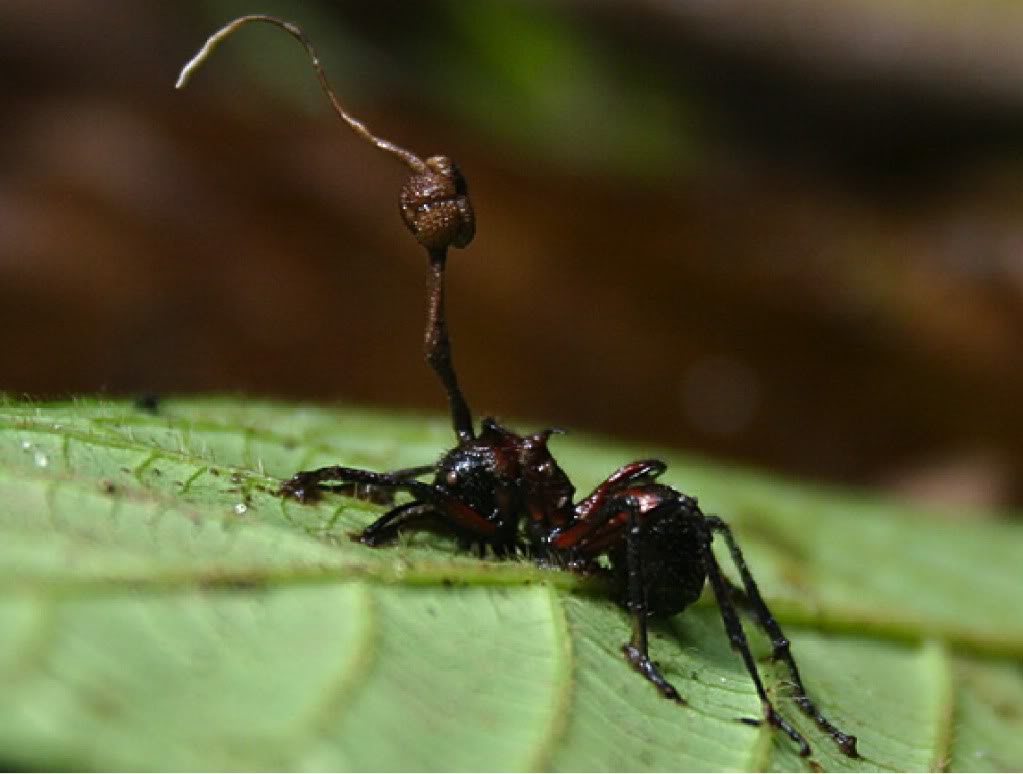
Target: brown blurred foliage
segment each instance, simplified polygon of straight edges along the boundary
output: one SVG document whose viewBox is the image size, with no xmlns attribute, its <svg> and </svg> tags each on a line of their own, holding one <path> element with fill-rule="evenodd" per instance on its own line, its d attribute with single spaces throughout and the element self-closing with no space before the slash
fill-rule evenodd
<svg viewBox="0 0 1023 774">
<path fill-rule="evenodd" d="M 881 485 L 946 504 L 1019 505 L 1023 496 L 1023 365 L 1018 355 L 1023 334 L 1023 102 L 1020 16 L 1002 3 L 976 3 L 968 26 L 943 4 L 801 3 L 576 2 L 553 5 L 485 3 L 430 2 L 207 4 L 11 0 L 0 5 L 0 61 L 6 103 L 0 133 L 0 389 L 17 394 L 233 392 L 443 410 L 443 396 L 420 354 L 426 262 L 396 215 L 403 168 L 357 141 L 323 105 L 300 49 L 274 29 L 243 30 L 181 94 L 171 88 L 179 67 L 218 24 L 243 11 L 276 11 L 306 26 L 347 105 L 379 133 L 419 152 L 453 155 L 467 175 L 478 216 L 478 238 L 450 261 L 450 324 L 460 377 L 475 411 L 621 435 L 822 479 Z M 546 67 L 566 40 L 588 73 L 576 106 L 569 83 L 533 116 L 553 73 L 573 74 L 572 63 Z M 664 103 L 669 151 L 644 157 L 645 106 Z M 274 83 L 243 64 L 246 44 L 279 76 Z M 498 78 L 504 61 L 516 60 L 521 83 Z M 653 94 L 629 115 L 617 100 Z"/>
</svg>

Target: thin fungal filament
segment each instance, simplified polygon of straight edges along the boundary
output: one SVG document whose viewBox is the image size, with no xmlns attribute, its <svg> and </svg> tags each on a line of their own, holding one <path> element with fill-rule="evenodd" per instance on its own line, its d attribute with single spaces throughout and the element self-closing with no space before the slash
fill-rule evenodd
<svg viewBox="0 0 1023 774">
<path fill-rule="evenodd" d="M 183 66 L 174 88 L 181 89 L 190 81 L 194 73 L 223 41 L 243 26 L 251 22 L 262 22 L 274 25 L 285 31 L 303 45 L 311 61 L 322 89 L 338 116 L 358 135 L 378 148 L 400 158 L 414 173 L 427 174 L 428 170 L 423 160 L 411 152 L 372 133 L 365 124 L 352 116 L 344 109 L 330 85 L 326 74 L 315 49 L 303 31 L 297 25 L 270 15 L 255 14 L 240 17 L 232 21 L 210 36 L 198 52 Z"/>
</svg>

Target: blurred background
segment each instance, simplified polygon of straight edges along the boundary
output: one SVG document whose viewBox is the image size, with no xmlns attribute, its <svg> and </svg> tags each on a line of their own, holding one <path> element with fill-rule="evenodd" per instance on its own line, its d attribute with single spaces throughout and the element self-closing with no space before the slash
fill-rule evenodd
<svg viewBox="0 0 1023 774">
<path fill-rule="evenodd" d="M 40 398 L 95 392 L 129 396 L 220 392 L 444 411 L 443 393 L 421 355 L 426 259 L 400 222 L 396 203 L 405 168 L 356 139 L 330 112 L 300 46 L 269 25 L 248 26 L 221 48 L 182 93 L 172 89 L 179 68 L 221 23 L 246 12 L 279 13 L 306 28 L 347 108 L 378 133 L 424 156 L 440 152 L 456 158 L 468 179 L 478 217 L 477 240 L 449 260 L 449 319 L 460 378 L 474 411 L 676 447 L 814 480 L 859 484 L 946 505 L 953 516 L 984 506 L 1019 510 L 1023 496 L 1023 46 L 1023 5 L 1003 1 L 863 0 L 602 0 L 386 0 L 331 2 L 137 2 L 4 0 L 0 5 L 0 349 L 0 390 Z"/>
</svg>

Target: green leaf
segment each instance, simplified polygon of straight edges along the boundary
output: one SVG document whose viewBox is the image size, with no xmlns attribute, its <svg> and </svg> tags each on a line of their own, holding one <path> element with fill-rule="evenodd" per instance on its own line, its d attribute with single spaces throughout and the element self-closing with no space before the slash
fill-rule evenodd
<svg viewBox="0 0 1023 774">
<path fill-rule="evenodd" d="M 217 398 L 166 402 L 152 415 L 122 403 L 84 401 L 52 406 L 6 402 L 0 410 L 0 763 L 9 767 L 98 769 L 701 770 L 1018 770 L 1023 768 L 1023 590 L 1023 530 L 1007 524 L 941 521 L 901 506 L 781 481 L 667 453 L 667 480 L 731 522 L 768 600 L 787 632 L 811 694 L 835 723 L 860 739 L 861 760 L 849 760 L 791 704 L 785 672 L 770 664 L 764 639 L 754 639 L 767 685 L 782 712 L 811 740 L 813 759 L 802 760 L 784 735 L 736 721 L 761 714 L 755 692 L 707 594 L 693 609 L 654 626 L 651 653 L 689 701 L 684 708 L 664 700 L 620 656 L 629 631 L 628 616 L 587 579 L 520 561 L 484 561 L 456 551 L 449 538 L 423 533 L 377 551 L 349 541 L 348 534 L 378 517 L 383 507 L 335 495 L 307 507 L 275 496 L 281 478 L 326 463 L 385 469 L 431 462 L 452 442 L 442 420 Z M 653 452 L 570 435 L 555 441 L 555 453 L 583 492 L 627 460 Z"/>
</svg>

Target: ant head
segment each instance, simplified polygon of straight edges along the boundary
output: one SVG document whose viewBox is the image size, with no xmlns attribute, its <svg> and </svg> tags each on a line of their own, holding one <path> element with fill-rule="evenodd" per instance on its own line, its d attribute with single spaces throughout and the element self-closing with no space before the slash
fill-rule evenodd
<svg viewBox="0 0 1023 774">
<path fill-rule="evenodd" d="M 413 174 L 402 188 L 400 198 L 401 214 L 406 225 L 420 243 L 429 250 L 441 250 L 451 246 L 462 248 L 470 243 L 475 233 L 475 219 L 465 180 L 455 163 L 447 156 L 432 156 L 425 161 L 425 170 Z"/>
</svg>

